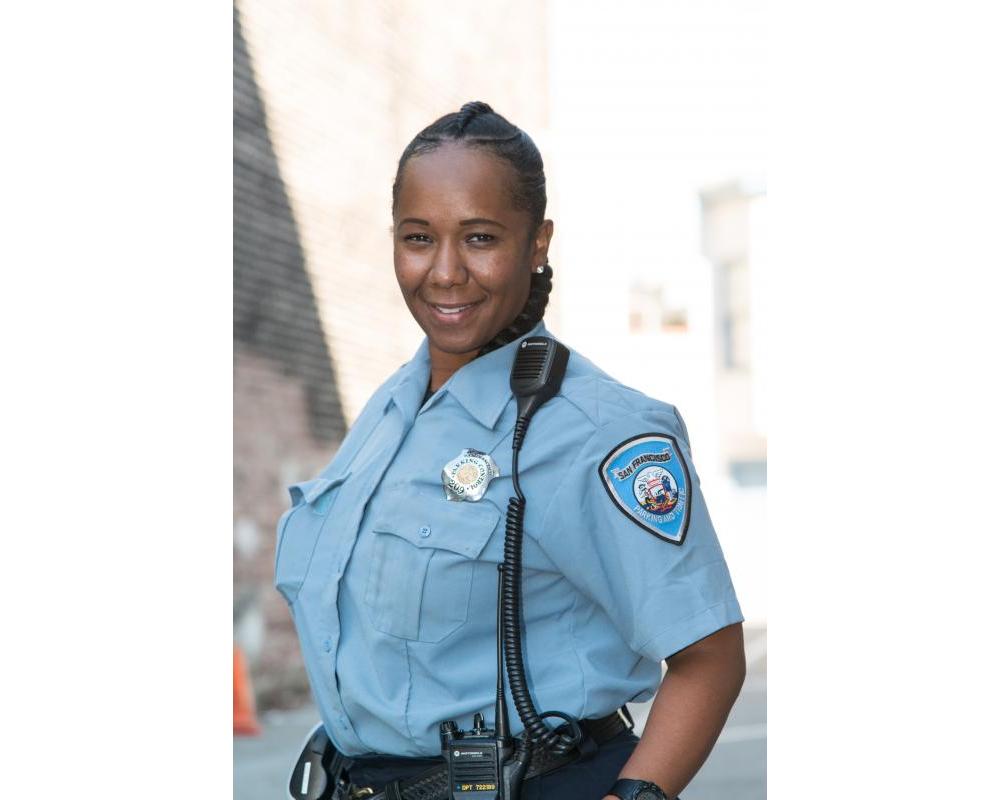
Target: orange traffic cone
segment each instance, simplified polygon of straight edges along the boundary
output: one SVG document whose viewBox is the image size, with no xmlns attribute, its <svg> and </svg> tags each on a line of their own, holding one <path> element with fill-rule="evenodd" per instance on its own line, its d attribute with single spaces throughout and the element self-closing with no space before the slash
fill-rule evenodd
<svg viewBox="0 0 1000 800">
<path fill-rule="evenodd" d="M 256 717 L 255 700 L 247 667 L 242 653 L 239 647 L 234 644 L 234 677 L 233 681 L 234 701 L 234 735 L 258 735 L 261 731 Z"/>
</svg>

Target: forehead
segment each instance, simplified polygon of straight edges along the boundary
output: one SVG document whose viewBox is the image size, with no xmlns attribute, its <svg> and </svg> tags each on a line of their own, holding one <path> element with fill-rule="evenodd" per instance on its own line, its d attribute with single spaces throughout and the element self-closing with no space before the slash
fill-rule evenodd
<svg viewBox="0 0 1000 800">
<path fill-rule="evenodd" d="M 483 150 L 454 143 L 446 143 L 435 150 L 410 158 L 403 170 L 398 199 L 397 214 L 403 216 L 413 213 L 418 216 L 431 215 L 433 210 L 441 215 L 470 213 L 512 216 L 519 213 L 512 203 L 512 183 L 515 179 L 513 167 L 497 157 Z"/>
</svg>

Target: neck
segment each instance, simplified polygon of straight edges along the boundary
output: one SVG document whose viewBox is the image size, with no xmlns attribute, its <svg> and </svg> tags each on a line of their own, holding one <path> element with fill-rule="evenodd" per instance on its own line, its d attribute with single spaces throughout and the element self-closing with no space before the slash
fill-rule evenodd
<svg viewBox="0 0 1000 800">
<path fill-rule="evenodd" d="M 459 369 L 476 358 L 479 350 L 470 351 L 465 353 L 449 353 L 439 350 L 430 344 L 429 348 L 430 366 L 430 391 L 435 391 L 439 388 Z"/>
</svg>

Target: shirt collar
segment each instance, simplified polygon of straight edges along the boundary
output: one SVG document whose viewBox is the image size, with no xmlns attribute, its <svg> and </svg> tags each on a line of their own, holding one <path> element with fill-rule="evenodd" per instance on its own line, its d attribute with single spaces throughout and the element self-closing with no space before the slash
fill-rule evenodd
<svg viewBox="0 0 1000 800">
<path fill-rule="evenodd" d="M 398 374 L 397 379 L 390 389 L 385 409 L 390 402 L 395 403 L 407 419 L 412 421 L 421 407 L 428 384 L 430 373 L 430 365 L 428 341 L 425 337 L 411 360 L 403 365 Z"/>
<path fill-rule="evenodd" d="M 478 357 L 455 372 L 442 388 L 458 401 L 470 415 L 485 427 L 493 429 L 513 395 L 509 385 L 509 376 L 519 342 L 530 336 L 545 336 L 550 335 L 541 320 L 532 330 L 504 346 Z"/>
<path fill-rule="evenodd" d="M 485 427 L 493 429 L 512 396 L 509 384 L 509 375 L 518 343 L 530 336 L 550 336 L 542 320 L 532 330 L 504 346 L 476 358 L 455 372 L 441 389 L 456 399 L 470 415 Z M 399 379 L 390 391 L 391 399 L 410 421 L 415 418 L 421 407 L 430 376 L 430 363 L 428 342 L 426 336 L 412 359 L 402 369 Z"/>
</svg>

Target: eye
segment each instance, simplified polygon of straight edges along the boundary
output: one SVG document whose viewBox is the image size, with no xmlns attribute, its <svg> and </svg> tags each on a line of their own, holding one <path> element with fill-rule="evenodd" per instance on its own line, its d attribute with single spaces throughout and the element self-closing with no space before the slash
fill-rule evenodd
<svg viewBox="0 0 1000 800">
<path fill-rule="evenodd" d="M 485 233 L 474 233 L 467 236 L 467 241 L 473 244 L 484 244 L 495 240 L 495 236 Z"/>
<path fill-rule="evenodd" d="M 430 242 L 430 237 L 425 234 L 421 233 L 411 233 L 403 237 L 404 241 L 411 241 L 421 243 L 425 243 Z"/>
</svg>

